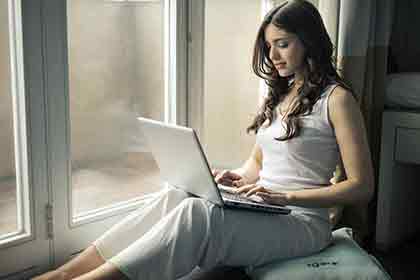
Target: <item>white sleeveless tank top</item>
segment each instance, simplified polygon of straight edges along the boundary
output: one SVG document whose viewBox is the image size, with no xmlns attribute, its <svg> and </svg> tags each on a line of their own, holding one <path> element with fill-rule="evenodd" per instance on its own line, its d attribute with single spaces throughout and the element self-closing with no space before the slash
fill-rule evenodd
<svg viewBox="0 0 420 280">
<path fill-rule="evenodd" d="M 271 125 L 267 127 L 261 127 L 257 134 L 256 141 L 262 151 L 262 168 L 259 174 L 260 177 L 257 183 L 265 187 L 274 191 L 284 191 L 316 188 L 330 186 L 330 180 L 333 176 L 336 166 L 341 160 L 340 154 L 334 131 L 329 120 L 328 113 L 328 99 L 335 86 L 337 85 L 333 84 L 326 87 L 317 101 L 314 105 L 312 113 L 301 117 L 301 128 L 300 135 L 286 141 L 280 141 L 273 139 L 285 135 L 286 129 L 286 125 L 280 116 L 275 117 Z"/>
</svg>

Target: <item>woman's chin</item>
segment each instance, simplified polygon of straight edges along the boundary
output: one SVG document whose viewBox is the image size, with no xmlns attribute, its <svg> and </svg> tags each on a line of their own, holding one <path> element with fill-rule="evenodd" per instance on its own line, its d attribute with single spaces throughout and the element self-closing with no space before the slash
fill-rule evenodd
<svg viewBox="0 0 420 280">
<path fill-rule="evenodd" d="M 294 72 L 286 70 L 280 69 L 277 70 L 277 71 L 280 77 L 284 78 L 292 76 L 294 73 Z"/>
</svg>

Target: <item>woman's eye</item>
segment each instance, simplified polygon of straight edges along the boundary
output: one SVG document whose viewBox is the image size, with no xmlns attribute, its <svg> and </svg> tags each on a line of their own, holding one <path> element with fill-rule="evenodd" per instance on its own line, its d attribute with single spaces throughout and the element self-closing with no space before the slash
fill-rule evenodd
<svg viewBox="0 0 420 280">
<path fill-rule="evenodd" d="M 281 48 L 287 48 L 288 47 L 288 43 L 286 42 L 276 42 L 276 47 Z"/>
</svg>

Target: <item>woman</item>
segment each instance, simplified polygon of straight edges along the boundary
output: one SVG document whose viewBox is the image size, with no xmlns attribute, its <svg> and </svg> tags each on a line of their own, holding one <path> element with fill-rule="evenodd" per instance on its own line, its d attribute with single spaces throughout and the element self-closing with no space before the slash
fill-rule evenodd
<svg viewBox="0 0 420 280">
<path fill-rule="evenodd" d="M 236 188 L 237 192 L 257 195 L 269 203 L 287 205 L 293 210 L 290 215 L 279 215 L 224 209 L 202 199 L 189 197 L 185 192 L 172 188 L 162 190 L 154 201 L 131 214 L 97 240 L 78 257 L 56 270 L 34 279 L 176 279 L 188 273 L 197 266 L 206 269 L 221 265 L 230 266 L 256 266 L 278 259 L 302 256 L 318 252 L 329 244 L 331 236 L 331 228 L 328 217 L 328 207 L 370 201 L 374 186 L 371 159 L 361 113 L 351 92 L 338 75 L 331 61 L 333 48 L 318 11 L 308 1 L 292 0 L 284 3 L 267 14 L 259 30 L 254 48 L 253 65 L 254 72 L 266 81 L 269 90 L 258 114 L 248 129 L 257 133 L 256 142 L 249 158 L 242 167 L 235 170 L 214 171 L 216 182 Z M 332 186 L 329 182 L 336 165 L 342 162 L 347 178 L 343 181 Z"/>
</svg>

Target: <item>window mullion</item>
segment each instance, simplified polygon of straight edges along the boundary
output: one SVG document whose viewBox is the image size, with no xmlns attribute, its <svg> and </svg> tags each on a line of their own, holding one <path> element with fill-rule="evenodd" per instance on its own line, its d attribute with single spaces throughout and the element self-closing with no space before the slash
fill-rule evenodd
<svg viewBox="0 0 420 280">
<path fill-rule="evenodd" d="M 165 3 L 165 26 L 164 39 L 165 45 L 164 49 L 165 65 L 165 121 L 171 123 L 175 123 L 183 125 L 187 125 L 187 53 L 187 38 L 188 24 L 187 20 L 188 4 L 188 0 L 167 0 Z"/>
<path fill-rule="evenodd" d="M 188 51 L 188 124 L 196 130 L 201 140 L 204 140 L 204 84 L 204 59 L 205 19 L 205 0 L 189 0 L 189 22 Z"/>
</svg>

